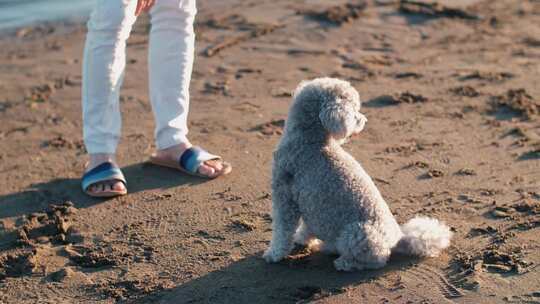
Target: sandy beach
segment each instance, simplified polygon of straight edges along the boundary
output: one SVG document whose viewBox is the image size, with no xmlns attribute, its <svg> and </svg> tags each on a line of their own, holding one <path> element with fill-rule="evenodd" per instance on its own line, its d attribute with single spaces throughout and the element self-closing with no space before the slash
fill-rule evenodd
<svg viewBox="0 0 540 304">
<path fill-rule="evenodd" d="M 145 163 L 154 149 L 152 108 L 148 99 L 147 68 L 148 17 L 140 17 L 128 42 L 127 72 L 121 97 L 124 130 L 117 157 L 128 182 L 128 196 L 106 200 L 91 199 L 80 191 L 80 179 L 87 159 L 82 141 L 81 104 L 81 62 L 86 29 L 84 24 L 50 24 L 27 27 L 0 36 L 0 303 L 426 303 L 540 303 L 540 4 L 540 0 L 500 0 L 438 1 L 436 5 L 412 1 L 243 1 L 202 1 L 198 2 L 196 57 L 191 86 L 190 141 L 221 155 L 234 166 L 233 174 L 209 182 Z M 345 146 L 371 175 L 400 223 L 420 214 L 444 220 L 455 234 L 450 247 L 439 257 L 426 260 L 394 255 L 387 266 L 380 270 L 342 273 L 333 269 L 333 257 L 299 248 L 285 262 L 269 265 L 260 257 L 271 237 L 271 197 L 270 184 L 272 152 L 280 138 L 294 87 L 302 80 L 328 75 L 348 80 L 359 91 L 368 122 L 364 131 Z"/>
</svg>

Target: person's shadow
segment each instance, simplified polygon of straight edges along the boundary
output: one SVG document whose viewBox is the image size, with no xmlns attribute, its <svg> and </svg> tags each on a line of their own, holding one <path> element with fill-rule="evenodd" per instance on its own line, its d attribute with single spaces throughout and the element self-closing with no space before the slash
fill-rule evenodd
<svg viewBox="0 0 540 304">
<path fill-rule="evenodd" d="M 314 300 L 347 292 L 348 287 L 371 281 L 389 272 L 407 269 L 420 260 L 409 257 L 394 255 L 386 266 L 378 270 L 366 270 L 351 272 L 339 272 L 334 269 L 332 261 L 337 257 L 323 254 L 318 252 L 298 259 L 288 259 L 276 264 L 267 264 L 261 257 L 262 251 L 255 256 L 250 256 L 232 263 L 225 267 L 184 283 L 170 290 L 151 293 L 139 298 L 128 301 L 130 303 L 159 303 L 163 304 L 204 303 L 236 304 L 251 303 L 263 304 L 290 303 L 308 303 Z"/>
<path fill-rule="evenodd" d="M 32 185 L 23 191 L 0 196 L 0 219 L 9 217 L 13 217 L 31 213 L 43 211 L 51 204 L 56 204 L 68 201 L 72 202 L 76 208 L 85 208 L 105 201 L 108 199 L 100 199 L 91 197 L 82 192 L 80 178 L 58 178 L 50 181 Z M 161 167 L 145 163 L 138 163 L 122 168 L 122 170 L 127 180 L 128 191 L 128 195 L 142 191 L 148 190 L 165 189 L 186 185 L 194 185 L 202 183 L 206 181 L 205 179 L 189 176 L 176 170 Z"/>
</svg>

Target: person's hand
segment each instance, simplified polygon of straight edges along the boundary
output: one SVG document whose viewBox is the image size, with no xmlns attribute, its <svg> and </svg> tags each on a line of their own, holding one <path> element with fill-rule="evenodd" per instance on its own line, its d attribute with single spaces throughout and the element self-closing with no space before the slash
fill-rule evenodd
<svg viewBox="0 0 540 304">
<path fill-rule="evenodd" d="M 146 12 L 147 11 L 154 5 L 156 0 L 137 0 L 137 5 L 135 13 L 136 16 L 139 16 L 142 12 Z"/>
</svg>

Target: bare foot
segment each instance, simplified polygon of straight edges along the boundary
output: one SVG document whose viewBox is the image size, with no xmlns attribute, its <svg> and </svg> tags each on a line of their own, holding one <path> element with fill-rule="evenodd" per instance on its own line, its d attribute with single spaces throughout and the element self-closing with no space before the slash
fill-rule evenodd
<svg viewBox="0 0 540 304">
<path fill-rule="evenodd" d="M 107 181 L 105 182 L 100 182 L 90 185 L 87 190 L 91 195 L 98 195 L 104 192 L 125 192 L 126 189 L 124 184 L 119 181 Z M 88 165 L 86 171 L 87 172 L 102 164 L 106 162 L 116 163 L 114 155 L 110 154 L 89 154 L 90 160 Z"/>
</svg>

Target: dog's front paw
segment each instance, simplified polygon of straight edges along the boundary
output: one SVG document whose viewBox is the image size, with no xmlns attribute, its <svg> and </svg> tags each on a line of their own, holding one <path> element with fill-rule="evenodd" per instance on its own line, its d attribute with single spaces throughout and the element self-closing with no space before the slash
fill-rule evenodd
<svg viewBox="0 0 540 304">
<path fill-rule="evenodd" d="M 271 247 L 267 249 L 263 255 L 263 257 L 267 263 L 275 263 L 280 261 L 286 256 L 284 255 L 279 253 Z"/>
</svg>

